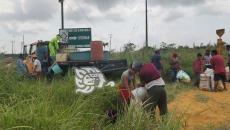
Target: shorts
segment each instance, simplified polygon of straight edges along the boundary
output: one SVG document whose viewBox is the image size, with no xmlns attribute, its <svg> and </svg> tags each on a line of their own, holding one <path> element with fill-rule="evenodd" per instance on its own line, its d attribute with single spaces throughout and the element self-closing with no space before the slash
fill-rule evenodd
<svg viewBox="0 0 230 130">
<path fill-rule="evenodd" d="M 214 74 L 214 81 L 219 81 L 220 80 L 224 82 L 226 81 L 226 75 L 224 74 Z"/>
<path fill-rule="evenodd" d="M 127 103 L 129 103 L 131 98 L 131 94 L 129 90 L 126 88 L 120 85 L 118 88 L 119 90 L 119 94 L 122 100 L 122 102 Z"/>
</svg>

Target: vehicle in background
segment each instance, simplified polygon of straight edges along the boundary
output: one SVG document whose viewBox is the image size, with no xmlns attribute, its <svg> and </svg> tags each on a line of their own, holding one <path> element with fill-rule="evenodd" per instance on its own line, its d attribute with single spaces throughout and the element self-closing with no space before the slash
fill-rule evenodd
<svg viewBox="0 0 230 130">
<path fill-rule="evenodd" d="M 43 75 L 47 75 L 48 73 L 48 77 L 53 77 L 54 74 L 59 74 L 60 72 L 63 76 L 70 68 L 75 67 L 90 66 L 94 66 L 96 67 L 104 73 L 108 73 L 117 71 L 121 71 L 127 69 L 127 60 L 125 59 L 113 60 L 109 58 L 109 51 L 103 51 L 103 45 L 101 41 L 91 41 L 89 50 L 84 51 L 80 51 L 79 48 L 69 47 L 65 46 L 67 45 L 59 42 L 59 48 L 58 52 L 56 56 L 56 60 L 53 64 L 52 61 L 49 57 L 49 41 L 38 41 L 29 45 L 29 52 L 23 51 L 26 56 L 24 63 L 26 64 L 27 70 L 29 74 L 32 74 L 32 54 L 36 54 L 39 61 L 41 62 L 42 66 L 42 73 Z M 24 50 L 26 50 L 27 46 L 24 46 Z"/>
</svg>

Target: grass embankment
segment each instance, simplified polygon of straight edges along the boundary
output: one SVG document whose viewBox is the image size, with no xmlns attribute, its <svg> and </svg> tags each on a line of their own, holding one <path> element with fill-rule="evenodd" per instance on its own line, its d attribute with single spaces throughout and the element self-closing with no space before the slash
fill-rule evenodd
<svg viewBox="0 0 230 130">
<path fill-rule="evenodd" d="M 133 104 L 126 108 L 124 113 L 118 115 L 118 118 L 115 124 L 109 123 L 106 114 L 106 110 L 111 109 L 119 109 L 117 92 L 116 88 L 109 88 L 109 87 L 98 90 L 90 95 L 75 94 L 74 79 L 73 75 L 69 75 L 59 80 L 55 80 L 50 84 L 48 84 L 44 81 L 39 81 L 24 79 L 22 79 L 13 72 L 0 68 L 0 129 L 18 129 L 23 130 L 27 129 L 46 130 L 86 130 L 90 129 L 101 130 L 131 130 L 144 130 L 142 129 L 151 130 L 155 129 L 164 130 L 178 130 L 183 127 L 183 123 L 181 115 L 175 116 L 174 111 L 171 111 L 164 121 L 158 120 L 154 121 L 149 118 L 149 114 L 144 111 L 140 106 Z M 192 61 L 195 57 L 197 52 L 204 52 L 204 49 L 193 50 L 195 49 L 181 49 L 178 53 L 181 60 L 181 64 L 184 70 L 190 74 L 191 74 L 191 65 Z M 149 61 L 152 54 L 153 49 L 147 49 L 137 52 L 113 54 L 113 58 L 121 58 L 119 57 L 127 58 L 130 64 L 135 59 L 140 59 L 143 61 Z M 178 93 L 191 89 L 191 85 L 175 84 L 167 84 L 166 86 L 168 97 L 168 102 L 172 102 Z M 168 60 L 171 54 L 175 50 L 170 49 L 161 51 L 164 68 L 163 77 L 167 80 L 169 69 Z M 142 52 L 145 56 L 140 56 Z"/>
<path fill-rule="evenodd" d="M 174 114 L 170 113 L 168 117 L 163 121 L 154 121 L 149 118 L 149 114 L 144 111 L 139 105 L 132 105 L 126 108 L 124 114 L 119 114 L 116 124 L 111 124 L 107 118 L 106 114 L 106 110 L 111 109 L 118 109 L 117 89 L 109 87 L 98 90 L 90 95 L 86 95 L 76 94 L 74 90 L 74 79 L 72 75 L 67 75 L 64 79 L 54 80 L 50 85 L 45 81 L 39 81 L 24 79 L 20 78 L 13 72 L 1 68 L 0 71 L 0 122 L 0 129 L 14 129 L 25 130 L 29 129 L 44 130 L 83 130 L 94 129 L 99 130 L 103 129 L 118 130 L 126 130 L 131 129 L 140 130 L 145 129 L 149 130 L 156 129 L 179 129 L 182 124 L 180 119 L 175 120 Z M 171 101 L 180 90 L 184 90 L 183 86 L 172 87 L 170 84 L 169 86 L 167 86 L 169 101 Z"/>
</svg>

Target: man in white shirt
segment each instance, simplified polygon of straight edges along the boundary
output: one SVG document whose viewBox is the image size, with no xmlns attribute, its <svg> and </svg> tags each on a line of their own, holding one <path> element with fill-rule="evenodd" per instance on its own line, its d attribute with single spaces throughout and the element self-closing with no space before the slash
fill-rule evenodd
<svg viewBox="0 0 230 130">
<path fill-rule="evenodd" d="M 42 70 L 41 66 L 41 62 L 36 58 L 38 57 L 34 54 L 32 58 L 33 58 L 33 71 L 34 75 L 38 78 L 36 79 L 40 79 Z"/>
</svg>

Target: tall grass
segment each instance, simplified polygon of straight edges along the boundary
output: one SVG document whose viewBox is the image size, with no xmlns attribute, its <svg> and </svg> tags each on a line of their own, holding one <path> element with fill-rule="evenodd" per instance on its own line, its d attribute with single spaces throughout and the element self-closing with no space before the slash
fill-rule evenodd
<svg viewBox="0 0 230 130">
<path fill-rule="evenodd" d="M 63 78 L 54 79 L 53 83 L 48 83 L 44 80 L 39 81 L 33 80 L 27 78 L 19 77 L 15 72 L 0 66 L 0 129 L 11 129 L 28 130 L 32 129 L 39 130 L 86 130 L 90 129 L 101 130 L 144 130 L 142 129 L 151 130 L 157 129 L 162 130 L 177 130 L 181 129 L 183 124 L 182 117 L 175 118 L 179 116 L 172 112 L 167 115 L 163 120 L 156 120 L 150 119 L 149 115 L 140 105 L 134 104 L 125 107 L 121 112 L 121 108 L 119 104 L 117 90 L 116 88 L 106 88 L 100 89 L 90 95 L 76 94 L 75 91 L 74 80 L 73 75 L 70 74 Z M 127 58 L 130 64 L 135 59 L 140 59 L 143 61 L 149 61 L 153 51 L 154 50 L 150 48 L 137 52 L 113 54 L 113 58 Z M 187 50 L 185 49 L 180 51 L 179 55 L 181 60 L 182 67 L 188 72 L 191 73 L 191 61 L 195 56 L 195 52 L 204 50 Z M 172 101 L 179 93 L 189 89 L 189 85 L 177 84 L 169 84 L 166 86 L 168 97 L 168 102 Z M 169 67 L 168 64 L 168 59 L 173 51 L 174 50 L 164 50 L 161 52 L 162 56 L 162 60 L 165 66 L 164 76 L 167 76 Z M 117 109 L 119 112 L 117 120 L 114 124 L 110 123 L 105 111 L 109 109 Z"/>
<path fill-rule="evenodd" d="M 119 105 L 118 100 L 117 89 L 109 87 L 98 90 L 91 95 L 75 94 L 74 79 L 72 75 L 69 75 L 63 78 L 55 79 L 52 83 L 48 83 L 44 80 L 38 81 L 20 77 L 12 71 L 6 71 L 6 69 L 0 68 L 0 129 L 7 129 L 28 130 L 32 129 L 39 130 L 86 130 L 90 129 L 101 130 L 101 129 L 108 130 L 141 130 L 145 129 L 149 130 L 158 129 L 162 130 L 173 129 L 178 130 L 181 128 L 181 124 L 179 120 L 171 119 L 175 116 L 170 116 L 163 121 L 155 121 L 149 118 L 149 114 L 140 106 L 136 104 L 131 104 L 118 114 L 118 118 L 115 124 L 109 123 L 109 119 L 106 115 L 106 110 L 111 109 L 117 109 L 119 112 L 121 108 Z"/>
</svg>

